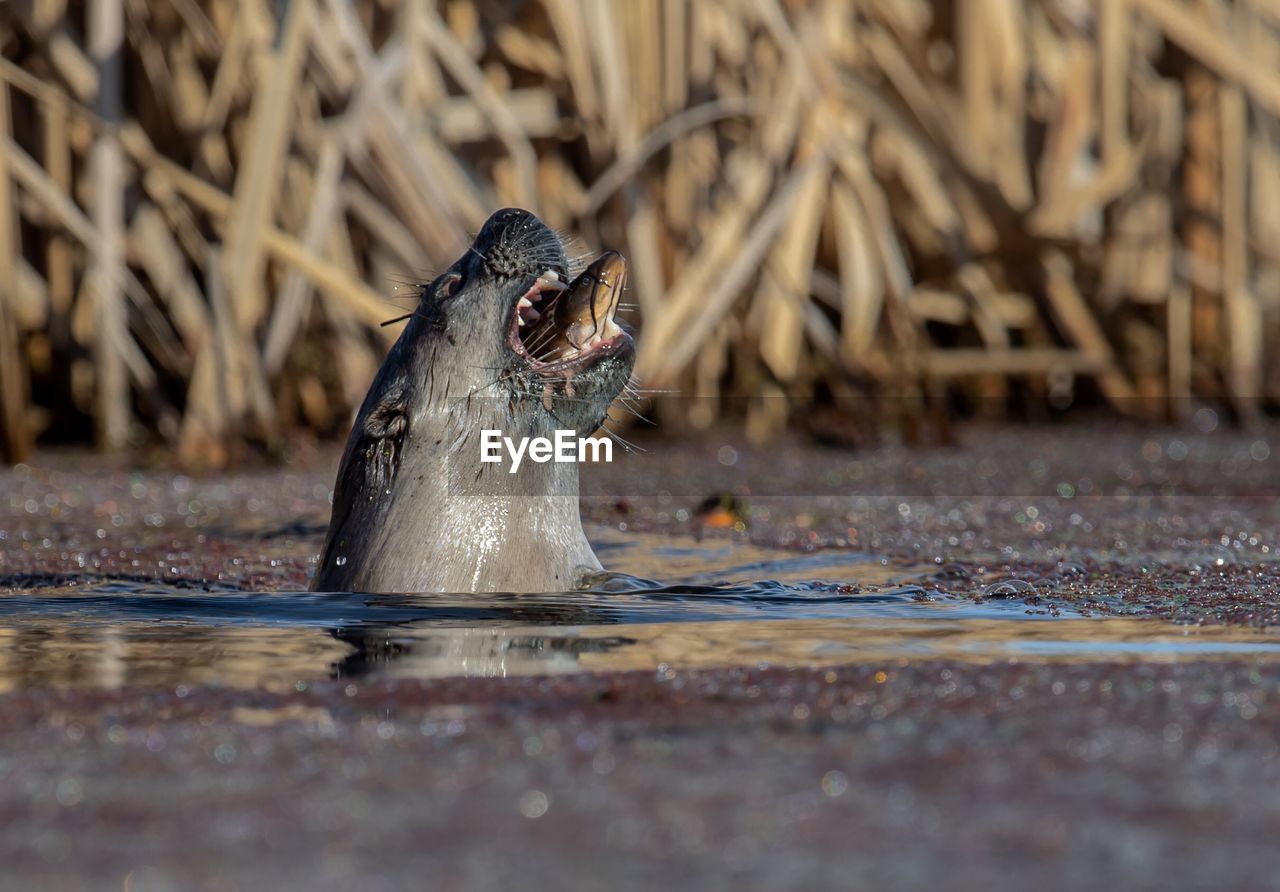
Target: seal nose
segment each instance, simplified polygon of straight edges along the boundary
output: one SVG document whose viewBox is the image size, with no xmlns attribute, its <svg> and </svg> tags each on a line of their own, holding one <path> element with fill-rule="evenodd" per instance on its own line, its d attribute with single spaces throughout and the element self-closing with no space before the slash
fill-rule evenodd
<svg viewBox="0 0 1280 892">
<path fill-rule="evenodd" d="M 564 266 L 564 252 L 559 237 L 532 212 L 519 208 L 505 208 L 492 213 L 475 239 L 474 251 L 482 256 L 493 273 L 504 276 L 539 275 L 549 267 Z"/>
<path fill-rule="evenodd" d="M 506 208 L 495 212 L 488 218 L 476 239 L 476 243 L 491 242 L 496 244 L 511 245 L 528 241 L 538 241 L 548 238 L 555 239 L 554 233 L 532 212 L 519 208 Z"/>
<path fill-rule="evenodd" d="M 510 207 L 497 210 L 489 217 L 484 226 L 485 231 L 491 227 L 498 231 L 513 227 L 520 227 L 530 225 L 543 225 L 537 216 L 526 209 Z"/>
</svg>

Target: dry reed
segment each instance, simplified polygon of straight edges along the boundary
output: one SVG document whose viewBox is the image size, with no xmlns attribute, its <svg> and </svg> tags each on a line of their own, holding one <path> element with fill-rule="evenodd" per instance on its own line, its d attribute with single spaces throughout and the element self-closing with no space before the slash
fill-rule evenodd
<svg viewBox="0 0 1280 892">
<path fill-rule="evenodd" d="M 717 396 L 745 392 L 753 429 L 767 430 L 816 393 L 875 393 L 914 406 L 952 388 L 999 398 L 1016 385 L 1045 400 L 1068 399 L 1080 379 L 1123 412 L 1156 416 L 1183 411 L 1191 397 L 1231 402 L 1243 421 L 1280 395 L 1280 17 L 1266 0 L 955 0 L 543 0 L 539 2 L 266 0 L 11 0 L 0 7 L 0 439 L 6 457 L 19 459 L 37 438 L 76 439 L 95 427 L 100 446 L 119 449 L 149 428 L 191 463 L 223 465 L 246 438 L 270 444 L 297 427 L 339 432 L 396 330 L 377 327 L 412 301 L 412 284 L 449 263 L 492 208 L 522 204 L 594 245 L 628 253 L 643 336 L 639 371 L 646 384 L 710 398 L 682 411 L 699 424 L 714 420 Z"/>
</svg>

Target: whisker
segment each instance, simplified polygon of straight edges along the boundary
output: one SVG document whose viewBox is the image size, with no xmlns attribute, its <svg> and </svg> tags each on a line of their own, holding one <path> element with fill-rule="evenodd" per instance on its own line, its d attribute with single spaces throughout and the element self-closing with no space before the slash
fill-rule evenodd
<svg viewBox="0 0 1280 892">
<path fill-rule="evenodd" d="M 652 426 L 657 427 L 655 422 L 641 413 L 635 408 L 629 405 L 624 399 L 620 397 L 619 402 L 615 405 L 620 405 L 623 409 L 635 418 Z"/>
<path fill-rule="evenodd" d="M 537 336 L 534 341 L 526 345 L 526 350 L 540 361 L 546 361 L 549 353 L 544 354 L 539 352 L 545 347 L 549 346 L 554 335 L 558 333 L 553 329 L 550 328 Z"/>
<path fill-rule="evenodd" d="M 451 413 L 458 404 L 468 401 L 479 392 L 494 386 L 502 381 L 504 377 L 500 376 L 491 381 L 485 382 L 477 386 L 469 392 L 453 401 L 448 408 Z"/>
<path fill-rule="evenodd" d="M 408 286 L 420 289 L 437 278 L 439 273 L 423 268 L 415 268 L 400 274 L 385 276 L 386 281 L 402 286 Z"/>
<path fill-rule="evenodd" d="M 602 423 L 600 429 L 604 430 L 610 437 L 618 442 L 627 451 L 631 453 L 645 453 L 648 451 L 623 438 L 606 425 Z"/>
</svg>

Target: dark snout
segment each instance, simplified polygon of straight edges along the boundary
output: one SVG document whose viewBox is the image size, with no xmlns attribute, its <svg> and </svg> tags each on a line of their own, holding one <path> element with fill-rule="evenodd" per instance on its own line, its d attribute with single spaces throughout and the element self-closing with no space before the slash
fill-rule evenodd
<svg viewBox="0 0 1280 892">
<path fill-rule="evenodd" d="M 566 274 L 567 260 L 561 238 L 532 212 L 518 208 L 505 208 L 491 214 L 473 243 L 473 253 L 483 259 L 484 266 L 490 274 L 504 278 L 536 276 L 548 269 L 554 269 L 562 276 Z"/>
</svg>

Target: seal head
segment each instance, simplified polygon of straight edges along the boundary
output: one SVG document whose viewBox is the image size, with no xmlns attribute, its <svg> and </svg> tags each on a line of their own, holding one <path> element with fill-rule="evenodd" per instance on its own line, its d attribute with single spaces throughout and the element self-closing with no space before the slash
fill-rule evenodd
<svg viewBox="0 0 1280 892">
<path fill-rule="evenodd" d="M 332 517 L 312 590 L 389 592 L 554 591 L 571 588 L 582 571 L 601 567 L 581 529 L 577 464 L 523 462 L 514 475 L 504 463 L 481 463 L 481 430 L 499 430 L 505 438 L 552 437 L 557 429 L 587 436 L 596 430 L 629 379 L 635 356 L 633 338 L 615 319 L 627 264 L 618 253 L 606 253 L 572 281 L 562 239 L 529 211 L 505 208 L 491 216 L 466 253 L 422 290 L 416 309 L 380 369 L 356 419 L 339 468 Z"/>
</svg>

